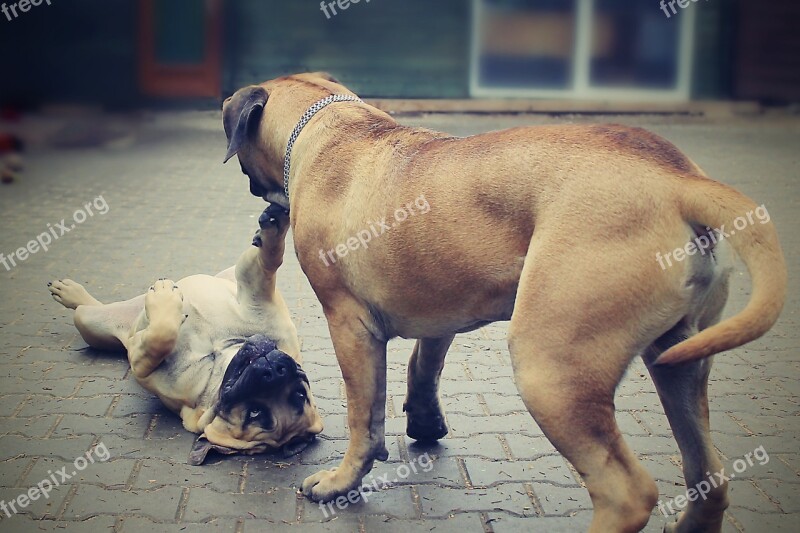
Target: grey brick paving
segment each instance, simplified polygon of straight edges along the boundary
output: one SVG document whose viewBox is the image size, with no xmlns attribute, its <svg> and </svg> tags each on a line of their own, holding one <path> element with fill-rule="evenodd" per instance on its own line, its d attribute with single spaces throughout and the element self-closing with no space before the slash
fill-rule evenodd
<svg viewBox="0 0 800 533">
<path fill-rule="evenodd" d="M 0 499 L 9 502 L 102 441 L 113 456 L 107 463 L 94 463 L 12 517 L 0 516 L 2 531 L 125 531 L 261 531 L 364 532 L 457 531 L 461 532 L 580 531 L 591 521 L 590 503 L 574 472 L 543 436 L 517 396 L 505 343 L 506 325 L 498 324 L 458 337 L 449 354 L 441 389 L 451 435 L 435 446 L 420 446 L 406 437 L 402 405 L 405 392 L 405 366 L 413 341 L 395 340 L 389 348 L 387 443 L 390 461 L 377 465 L 370 478 L 393 481 L 363 501 L 331 514 L 295 493 L 305 475 L 336 465 L 347 445 L 346 408 L 341 380 L 322 311 L 290 250 L 278 281 L 301 334 L 305 361 L 327 427 L 317 443 L 290 460 L 271 456 L 215 458 L 200 469 L 185 464 L 192 441 L 177 419 L 130 377 L 125 359 L 89 350 L 71 326 L 70 314 L 49 299 L 44 284 L 55 277 L 70 277 L 85 284 L 96 297 L 107 302 L 134 296 L 159 277 L 179 278 L 200 272 L 213 273 L 233 264 L 248 242 L 264 203 L 251 197 L 236 164 L 220 165 L 225 143 L 217 113 L 171 113 L 146 118 L 130 148 L 107 150 L 90 148 L 60 151 L 34 145 L 20 183 L 0 189 L 3 224 L 0 251 L 7 255 L 102 193 L 111 208 L 107 214 L 94 216 L 9 272 L 0 267 Z M 800 121 L 784 117 L 728 120 L 614 118 L 650 128 L 676 143 L 711 174 L 765 203 L 781 234 L 791 273 L 787 307 L 781 321 L 767 338 L 717 358 L 710 387 L 713 437 L 727 464 L 763 445 L 771 461 L 748 468 L 731 482 L 731 502 L 724 531 L 796 531 L 800 525 L 800 406 L 799 270 L 800 221 L 797 217 Z M 651 381 L 641 363 L 635 362 L 618 391 L 618 422 L 667 499 L 683 493 L 679 454 Z M 404 122 L 465 134 L 527 123 L 586 120 L 579 118 L 433 116 L 408 118 Z M 728 314 L 741 307 L 750 293 L 741 269 L 735 274 Z M 432 468 L 398 479 L 399 466 L 433 456 Z M 655 510 L 646 531 L 660 531 L 666 520 Z"/>
</svg>

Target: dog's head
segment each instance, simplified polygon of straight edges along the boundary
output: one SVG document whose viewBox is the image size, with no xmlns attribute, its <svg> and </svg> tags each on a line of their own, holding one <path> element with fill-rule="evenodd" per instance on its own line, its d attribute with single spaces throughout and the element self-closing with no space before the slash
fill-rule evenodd
<svg viewBox="0 0 800 533">
<path fill-rule="evenodd" d="M 242 171 L 250 180 L 250 191 L 254 195 L 287 208 L 283 191 L 283 160 L 287 141 L 294 126 L 307 108 L 320 99 L 335 93 L 351 93 L 348 89 L 327 73 L 318 72 L 288 76 L 240 89 L 223 103 L 223 122 L 228 141 L 228 147 L 225 163 L 237 154 Z"/>
<path fill-rule="evenodd" d="M 263 335 L 257 335 L 247 340 L 230 362 L 224 375 L 216 404 L 200 422 L 204 432 L 197 440 L 190 456 L 190 464 L 201 464 L 210 450 L 228 454 L 239 452 L 250 454 L 280 449 L 298 451 L 307 445 L 323 428 L 322 420 L 317 410 L 307 377 L 300 365 L 288 355 L 277 348 L 276 344 Z"/>
</svg>

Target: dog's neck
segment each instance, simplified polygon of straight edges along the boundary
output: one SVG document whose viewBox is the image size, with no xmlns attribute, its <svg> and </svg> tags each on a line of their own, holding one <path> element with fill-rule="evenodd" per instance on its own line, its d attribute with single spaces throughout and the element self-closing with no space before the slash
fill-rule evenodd
<svg viewBox="0 0 800 533">
<path fill-rule="evenodd" d="M 334 103 L 341 102 L 363 102 L 360 98 L 354 95 L 348 94 L 333 94 L 316 102 L 307 109 L 296 124 L 289 138 L 284 157 L 283 181 L 286 204 L 276 201 L 272 203 L 276 203 L 289 210 L 289 197 L 290 199 L 289 185 L 291 169 L 291 158 L 294 145 L 303 129 L 314 116 L 325 108 Z"/>
<path fill-rule="evenodd" d="M 288 211 L 290 207 L 289 199 L 284 192 L 279 192 L 275 191 L 268 193 L 262 197 L 264 200 L 272 204 L 276 204 L 282 207 Z"/>
</svg>

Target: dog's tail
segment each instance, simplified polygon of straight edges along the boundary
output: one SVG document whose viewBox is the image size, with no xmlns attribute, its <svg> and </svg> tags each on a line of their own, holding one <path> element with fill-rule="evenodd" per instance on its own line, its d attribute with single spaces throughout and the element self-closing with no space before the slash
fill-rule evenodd
<svg viewBox="0 0 800 533">
<path fill-rule="evenodd" d="M 775 227 L 764 207 L 760 207 L 747 197 L 730 187 L 705 177 L 693 176 L 682 179 L 676 183 L 682 217 L 690 224 L 706 226 L 718 235 L 717 239 L 729 240 L 733 248 L 743 260 L 750 274 L 752 285 L 752 294 L 749 302 L 741 312 L 734 316 L 706 329 L 668 349 L 657 359 L 656 364 L 676 364 L 700 359 L 740 346 L 758 338 L 768 331 L 777 320 L 784 304 L 787 282 L 787 270 Z M 753 213 L 759 213 L 759 220 L 753 220 Z"/>
</svg>

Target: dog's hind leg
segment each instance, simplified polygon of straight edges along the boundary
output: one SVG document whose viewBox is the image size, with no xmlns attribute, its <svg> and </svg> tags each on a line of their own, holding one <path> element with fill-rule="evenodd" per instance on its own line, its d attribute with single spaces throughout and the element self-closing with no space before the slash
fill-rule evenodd
<svg viewBox="0 0 800 533">
<path fill-rule="evenodd" d="M 144 295 L 127 301 L 103 304 L 90 295 L 82 285 L 69 279 L 52 281 L 48 287 L 54 299 L 66 307 L 75 310 L 73 319 L 75 325 L 85 342 L 93 348 L 104 350 L 125 350 L 127 340 L 132 325 L 144 307 Z"/>
<path fill-rule="evenodd" d="M 509 331 L 509 343 L 516 385 L 526 406 L 548 438 L 581 475 L 592 500 L 594 512 L 589 531 L 593 533 L 637 532 L 644 528 L 658 499 L 658 488 L 624 440 L 615 418 L 614 391 L 630 362 L 637 353 L 637 345 L 647 320 L 649 300 L 641 297 L 630 285 L 644 284 L 649 273 L 637 271 L 641 265 L 618 260 L 625 253 L 610 246 L 589 248 L 596 252 L 590 261 L 578 261 L 564 251 L 566 239 L 555 239 L 552 248 L 531 244 L 521 278 Z M 592 279 L 602 279 L 602 283 L 586 283 Z"/>
<path fill-rule="evenodd" d="M 407 396 L 403 406 L 407 419 L 407 433 L 410 438 L 421 441 L 435 441 L 445 436 L 448 432 L 438 394 L 440 376 L 443 368 L 446 354 L 454 338 L 454 334 L 446 337 L 431 339 L 421 339 L 417 341 L 409 361 L 408 370 Z"/>
<path fill-rule="evenodd" d="M 653 366 L 652 362 L 665 350 L 718 321 L 727 296 L 727 279 L 712 291 L 708 306 L 699 320 L 688 317 L 648 348 L 644 354 L 644 358 L 654 382 L 682 455 L 683 468 L 687 489 L 694 489 L 696 493 L 676 523 L 668 524 L 664 530 L 671 533 L 708 532 L 712 533 L 721 531 L 724 512 L 728 506 L 727 483 L 724 479 L 723 466 L 716 452 L 710 436 L 709 412 L 707 390 L 708 380 L 712 364 L 712 357 L 681 365 L 667 366 Z"/>
</svg>

